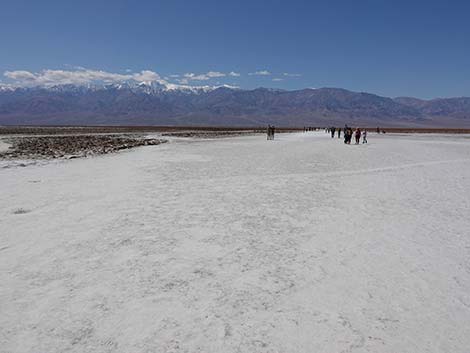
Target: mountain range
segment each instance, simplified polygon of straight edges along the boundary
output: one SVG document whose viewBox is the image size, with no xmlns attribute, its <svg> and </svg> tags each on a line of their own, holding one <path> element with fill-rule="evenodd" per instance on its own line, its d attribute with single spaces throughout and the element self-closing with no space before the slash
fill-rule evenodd
<svg viewBox="0 0 470 353">
<path fill-rule="evenodd" d="M 470 127 L 470 97 L 448 98 L 425 100 L 409 97 L 390 98 L 363 92 L 354 92 L 339 88 L 302 89 L 292 91 L 262 88 L 247 90 L 230 87 L 170 87 L 154 82 L 141 82 L 103 85 L 66 85 L 47 87 L 20 87 L 0 86 L 0 125 L 186 125 L 237 126 L 263 126 L 267 124 L 292 127 L 342 125 L 346 123 L 354 125 L 401 127 Z"/>
</svg>

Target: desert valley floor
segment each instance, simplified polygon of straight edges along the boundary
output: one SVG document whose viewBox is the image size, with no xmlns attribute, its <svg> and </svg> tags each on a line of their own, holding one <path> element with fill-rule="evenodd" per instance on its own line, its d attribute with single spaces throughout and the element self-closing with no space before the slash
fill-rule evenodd
<svg viewBox="0 0 470 353">
<path fill-rule="evenodd" d="M 468 135 L 369 135 L 369 145 L 348 146 L 322 132 L 279 134 L 273 142 L 260 135 L 209 140 L 175 139 L 164 145 L 138 148 L 116 154 L 65 161 L 45 162 L 22 167 L 0 160 L 0 352 L 125 352 L 309 352 L 468 353 L 470 345 L 470 139 Z"/>
</svg>

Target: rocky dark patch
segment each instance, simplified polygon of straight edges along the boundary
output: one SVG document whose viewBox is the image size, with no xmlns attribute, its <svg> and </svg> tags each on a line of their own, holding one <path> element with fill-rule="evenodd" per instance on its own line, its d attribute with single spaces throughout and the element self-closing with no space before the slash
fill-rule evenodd
<svg viewBox="0 0 470 353">
<path fill-rule="evenodd" d="M 9 150 L 0 154 L 0 158 L 9 159 L 44 159 L 63 158 L 70 159 L 110 153 L 141 146 L 147 146 L 158 145 L 168 141 L 160 139 L 148 139 L 141 137 L 106 135 L 71 135 L 69 136 L 32 136 L 12 138 L 8 141 L 13 145 Z"/>
<path fill-rule="evenodd" d="M 13 214 L 25 214 L 31 212 L 31 211 L 26 209 L 20 208 L 16 209 L 13 212 Z"/>
</svg>

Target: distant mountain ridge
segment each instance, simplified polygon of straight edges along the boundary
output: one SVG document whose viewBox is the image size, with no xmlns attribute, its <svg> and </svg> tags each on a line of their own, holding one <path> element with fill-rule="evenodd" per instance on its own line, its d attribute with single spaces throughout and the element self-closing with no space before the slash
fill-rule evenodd
<svg viewBox="0 0 470 353">
<path fill-rule="evenodd" d="M 328 125 L 351 124 L 390 126 L 439 127 L 470 127 L 470 97 L 425 100 L 409 97 L 390 98 L 362 92 L 354 92 L 339 88 L 304 89 L 292 91 L 262 88 L 247 90 L 230 87 L 207 87 L 169 86 L 154 82 L 85 86 L 69 85 L 46 87 L 17 88 L 6 86 L 0 87 L 0 125 L 205 125 L 228 126 L 258 126 L 270 123 L 282 126 Z"/>
</svg>

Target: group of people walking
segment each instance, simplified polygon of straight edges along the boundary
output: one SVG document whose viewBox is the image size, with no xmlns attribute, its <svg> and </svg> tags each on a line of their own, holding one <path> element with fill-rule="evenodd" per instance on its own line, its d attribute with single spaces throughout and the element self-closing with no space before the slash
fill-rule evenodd
<svg viewBox="0 0 470 353">
<path fill-rule="evenodd" d="M 362 142 L 363 144 L 368 142 L 367 139 L 367 130 L 365 129 L 361 131 L 359 127 L 354 130 L 346 125 L 345 125 L 344 129 L 333 127 L 327 128 L 326 131 L 327 132 L 331 133 L 331 137 L 334 138 L 336 132 L 338 138 L 341 138 L 341 131 L 343 131 L 344 135 L 344 143 L 347 144 L 351 144 L 351 141 L 354 136 L 355 140 L 355 144 L 360 144 L 361 136 L 362 138 Z"/>
<path fill-rule="evenodd" d="M 331 133 L 331 138 L 334 138 L 336 133 L 338 138 L 341 138 L 341 133 L 343 130 L 344 140 L 344 144 L 350 144 L 353 137 L 355 138 L 355 144 L 360 144 L 362 136 L 362 144 L 368 144 L 367 137 L 367 130 L 365 129 L 362 130 L 358 127 L 354 130 L 346 124 L 343 129 L 334 127 L 329 127 L 325 128 L 325 133 Z M 268 125 L 266 130 L 267 134 L 267 140 L 274 140 L 275 130 L 275 125 Z M 318 128 L 308 127 L 304 127 L 304 132 L 311 131 L 316 131 Z M 378 127 L 376 132 L 380 133 L 380 129 Z M 382 132 L 385 133 L 385 131 Z"/>
<path fill-rule="evenodd" d="M 312 131 L 316 131 L 317 129 L 317 128 L 309 126 L 304 126 L 304 132 Z"/>
</svg>

